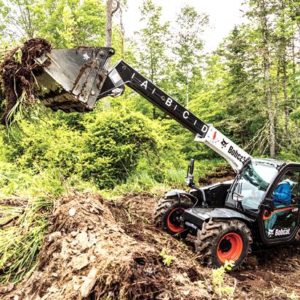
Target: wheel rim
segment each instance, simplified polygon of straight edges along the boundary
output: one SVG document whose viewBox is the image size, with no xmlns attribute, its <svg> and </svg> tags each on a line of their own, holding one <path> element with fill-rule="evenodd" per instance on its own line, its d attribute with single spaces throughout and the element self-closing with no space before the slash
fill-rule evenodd
<svg viewBox="0 0 300 300">
<path fill-rule="evenodd" d="M 223 263 L 225 263 L 225 261 L 237 261 L 240 257 L 242 253 L 243 249 L 243 243 L 242 239 L 240 235 L 232 232 L 233 233 L 228 233 L 222 237 L 218 245 L 217 254 L 219 260 Z"/>
<path fill-rule="evenodd" d="M 184 209 L 180 207 L 172 209 L 168 215 L 167 219 L 167 223 L 168 229 L 174 233 L 180 233 L 184 231 L 185 229 L 181 226 L 180 219 L 180 218 L 184 211 Z"/>
</svg>

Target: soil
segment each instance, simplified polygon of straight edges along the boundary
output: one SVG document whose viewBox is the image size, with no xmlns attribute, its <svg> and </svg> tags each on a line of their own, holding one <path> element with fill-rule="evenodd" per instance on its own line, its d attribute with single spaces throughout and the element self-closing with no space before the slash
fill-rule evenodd
<svg viewBox="0 0 300 300">
<path fill-rule="evenodd" d="M 209 173 L 204 177 L 199 178 L 199 184 L 202 185 L 207 185 L 222 181 L 233 180 L 236 175 L 232 168 L 228 165 L 224 166 L 221 166 L 217 167 L 215 171 L 210 173 Z"/>
<path fill-rule="evenodd" d="M 98 195 L 87 193 L 74 193 L 59 200 L 52 218 L 49 232 L 46 236 L 40 253 L 35 271 L 16 286 L 8 285 L 0 288 L 0 299 L 7 299 L 192 299 L 218 299 L 211 282 L 211 270 L 201 265 L 196 256 L 192 246 L 174 238 L 154 227 L 152 223 L 152 215 L 157 197 L 147 194 L 131 194 L 114 201 L 106 201 Z M 268 249 L 255 249 L 241 270 L 226 275 L 225 283 L 235 287 L 234 299 L 292 299 L 299 299 L 300 287 L 297 280 L 300 273 L 300 246 L 290 244 L 284 247 L 275 247 Z M 169 267 L 164 264 L 160 254 L 162 250 L 174 257 Z"/>
<path fill-rule="evenodd" d="M 7 54 L 0 68 L 1 78 L 2 76 L 3 91 L 6 99 L 5 110 L 1 118 L 1 124 L 8 125 L 11 120 L 9 116 L 11 111 L 13 110 L 22 94 L 26 94 L 24 98 L 28 102 L 34 101 L 34 95 L 35 77 L 41 74 L 43 66 L 46 66 L 48 61 L 42 66 L 36 63 L 35 59 L 41 56 L 45 53 L 51 51 L 51 45 L 46 40 L 39 38 L 27 40 L 22 47 L 17 47 Z"/>
</svg>

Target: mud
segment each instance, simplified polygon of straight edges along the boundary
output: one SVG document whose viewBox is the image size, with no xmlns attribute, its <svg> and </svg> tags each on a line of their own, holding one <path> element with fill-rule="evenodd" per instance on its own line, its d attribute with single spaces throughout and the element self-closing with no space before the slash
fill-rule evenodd
<svg viewBox="0 0 300 300">
<path fill-rule="evenodd" d="M 35 77 L 41 74 L 43 66 L 36 63 L 35 59 L 47 52 L 51 52 L 51 45 L 46 40 L 38 38 L 31 39 L 24 43 L 23 47 L 18 47 L 14 49 L 9 53 L 7 55 L 1 65 L 0 70 L 2 79 L 3 91 L 6 100 L 4 113 L 1 117 L 1 124 L 8 125 L 12 120 L 10 115 L 13 110 L 17 108 L 18 101 L 23 94 L 25 102 L 30 103 L 34 101 L 34 97 Z M 48 65 L 46 61 L 44 65 Z"/>
<path fill-rule="evenodd" d="M 230 285 L 235 280 L 236 288 L 233 299 L 300 299 L 300 284 L 297 279 L 300 275 L 300 245 L 294 243 L 289 245 L 266 248 L 262 246 L 256 246 L 244 265 L 241 269 L 227 275 L 227 283 Z M 155 204 L 156 198 L 148 194 L 140 195 L 137 194 L 126 197 L 111 206 L 111 210 L 117 219 L 122 220 L 124 230 L 130 235 L 136 239 L 141 240 L 150 244 L 160 244 L 175 249 L 176 256 L 181 264 L 183 261 L 187 265 L 196 259 L 193 247 L 189 244 L 185 245 L 182 241 L 178 241 L 159 231 L 154 228 L 151 223 L 152 214 Z M 186 271 L 191 282 L 204 279 L 210 288 L 208 280 L 211 276 L 210 270 L 205 267 L 201 266 L 201 263 L 197 262 L 197 267 Z M 210 176 L 211 183 L 225 179 L 219 178 L 215 174 Z M 209 298 L 218 298 L 215 294 L 210 293 Z M 229 173 L 226 180 L 231 178 L 233 174 Z M 178 242 L 184 245 L 184 249 L 179 245 Z M 201 297 L 196 299 L 202 299 Z"/>
<path fill-rule="evenodd" d="M 50 227 L 39 256 L 36 271 L 17 286 L 8 285 L 0 288 L 0 299 L 192 299 L 221 299 L 214 292 L 211 281 L 212 271 L 200 264 L 192 246 L 169 236 L 152 225 L 152 215 L 157 197 L 147 194 L 132 194 L 113 201 L 107 201 L 94 194 L 73 194 L 63 198 L 57 203 Z M 297 280 L 300 274 L 300 247 L 295 244 L 284 247 L 275 247 L 267 249 L 256 249 L 241 270 L 226 275 L 225 283 L 231 286 L 235 286 L 234 299 L 299 299 L 300 287 Z M 171 264 L 168 268 L 163 262 L 163 258 L 160 254 L 163 248 L 168 255 L 174 256 Z"/>
</svg>

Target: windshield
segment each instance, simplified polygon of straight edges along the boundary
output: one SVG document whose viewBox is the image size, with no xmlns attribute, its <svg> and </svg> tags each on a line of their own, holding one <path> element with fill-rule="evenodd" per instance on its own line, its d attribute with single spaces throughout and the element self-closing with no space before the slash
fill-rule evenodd
<svg viewBox="0 0 300 300">
<path fill-rule="evenodd" d="M 269 185 L 273 180 L 278 173 L 278 172 L 275 166 L 271 164 L 260 162 L 250 162 L 242 171 L 235 182 L 232 190 L 228 198 L 228 202 L 231 204 L 236 205 L 236 202 L 232 199 L 234 192 L 242 196 L 242 206 L 246 209 L 252 209 L 257 210 Z"/>
</svg>

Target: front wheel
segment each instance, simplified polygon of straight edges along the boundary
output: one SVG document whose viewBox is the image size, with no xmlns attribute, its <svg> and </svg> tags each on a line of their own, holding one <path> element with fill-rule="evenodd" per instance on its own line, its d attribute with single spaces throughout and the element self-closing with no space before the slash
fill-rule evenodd
<svg viewBox="0 0 300 300">
<path fill-rule="evenodd" d="M 203 224 L 202 230 L 198 230 L 195 246 L 197 252 L 200 256 L 204 264 L 214 267 L 221 267 L 227 261 L 233 262 L 233 269 L 237 269 L 244 261 L 246 257 L 251 250 L 252 239 L 251 232 L 245 223 L 238 220 L 232 220 L 228 221 L 224 220 L 214 221 L 210 221 Z"/>
<path fill-rule="evenodd" d="M 161 228 L 170 234 L 178 236 L 182 236 L 186 233 L 186 229 L 182 226 L 181 217 L 185 210 L 192 207 L 193 203 L 189 197 L 185 196 L 181 196 L 179 201 L 178 197 L 170 198 L 161 198 L 158 202 L 155 209 L 154 214 L 154 223 L 157 227 Z"/>
</svg>

